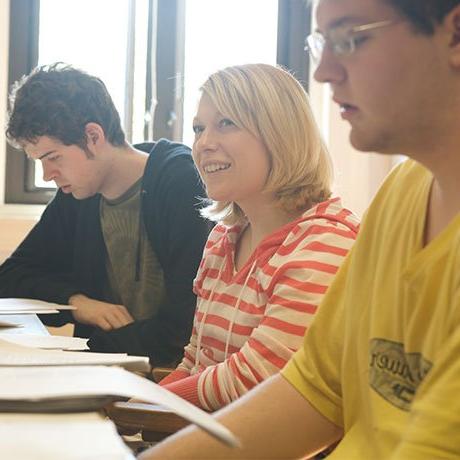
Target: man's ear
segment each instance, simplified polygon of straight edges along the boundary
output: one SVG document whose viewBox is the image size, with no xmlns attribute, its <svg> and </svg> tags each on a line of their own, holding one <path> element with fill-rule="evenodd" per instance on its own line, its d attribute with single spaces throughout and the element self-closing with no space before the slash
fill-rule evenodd
<svg viewBox="0 0 460 460">
<path fill-rule="evenodd" d="M 85 128 L 85 132 L 87 141 L 87 145 L 89 149 L 95 148 L 99 147 L 105 143 L 105 135 L 104 131 L 100 125 L 93 122 L 91 122 L 86 124 Z"/>
<path fill-rule="evenodd" d="M 447 28 L 449 35 L 450 40 L 449 44 L 450 52 L 450 59 L 451 65 L 455 67 L 456 69 L 460 69 L 460 4 L 459 6 L 454 7 L 446 17 L 444 23 Z"/>
</svg>

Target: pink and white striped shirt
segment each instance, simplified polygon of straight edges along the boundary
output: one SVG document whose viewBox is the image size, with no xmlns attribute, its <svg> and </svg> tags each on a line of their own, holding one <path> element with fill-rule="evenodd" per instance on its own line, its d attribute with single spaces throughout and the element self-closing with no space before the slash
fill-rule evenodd
<svg viewBox="0 0 460 460">
<path fill-rule="evenodd" d="M 337 270 L 355 240 L 359 224 L 357 218 L 342 206 L 338 197 L 319 204 L 304 213 L 301 217 L 277 230 L 262 241 L 242 268 L 237 271 L 234 266 L 235 246 L 243 228 L 217 225 L 209 236 L 194 284 L 194 290 L 198 298 L 191 340 L 185 348 L 184 357 L 177 369 L 160 384 L 206 410 L 215 410 L 238 398 L 263 380 L 278 372 L 301 345 L 305 334 L 321 301 Z"/>
</svg>

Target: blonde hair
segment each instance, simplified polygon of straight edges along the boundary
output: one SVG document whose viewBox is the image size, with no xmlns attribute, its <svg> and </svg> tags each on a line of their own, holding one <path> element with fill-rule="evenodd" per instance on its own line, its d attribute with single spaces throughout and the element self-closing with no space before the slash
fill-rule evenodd
<svg viewBox="0 0 460 460">
<path fill-rule="evenodd" d="M 248 64 L 225 68 L 211 75 L 201 88 L 202 93 L 207 95 L 222 115 L 229 118 L 239 127 L 246 130 L 262 141 L 268 152 L 270 160 L 270 171 L 263 191 L 274 194 L 276 205 L 290 213 L 300 213 L 308 209 L 313 205 L 329 198 L 331 194 L 332 170 L 332 163 L 316 124 L 310 107 L 307 93 L 296 79 L 284 69 L 265 64 Z M 202 210 L 202 215 L 214 221 L 220 221 L 228 225 L 241 224 L 246 221 L 245 215 L 235 202 L 211 201 L 209 205 Z"/>
</svg>

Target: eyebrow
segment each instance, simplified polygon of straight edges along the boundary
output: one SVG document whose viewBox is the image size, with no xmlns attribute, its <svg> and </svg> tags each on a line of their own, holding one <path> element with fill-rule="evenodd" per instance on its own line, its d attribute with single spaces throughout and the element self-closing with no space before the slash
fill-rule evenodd
<svg viewBox="0 0 460 460">
<path fill-rule="evenodd" d="M 337 19 L 328 24 L 328 25 L 325 30 L 329 30 L 337 28 L 348 25 L 355 25 L 357 24 L 366 22 L 366 19 L 361 17 L 355 16 L 345 16 Z M 322 31 L 320 29 L 316 29 L 317 33 Z"/>
<path fill-rule="evenodd" d="M 34 158 L 30 156 L 28 157 L 34 160 L 39 159 L 37 160 L 41 160 L 52 154 L 56 152 L 56 150 L 51 150 L 41 155 L 36 158 Z"/>
</svg>

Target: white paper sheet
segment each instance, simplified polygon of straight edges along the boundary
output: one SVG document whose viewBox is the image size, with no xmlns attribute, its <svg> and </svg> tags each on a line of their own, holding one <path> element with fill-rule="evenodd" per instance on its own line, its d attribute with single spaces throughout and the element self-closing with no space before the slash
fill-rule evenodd
<svg viewBox="0 0 460 460">
<path fill-rule="evenodd" d="M 50 335 L 48 331 L 36 314 L 28 315 L 18 314 L 13 315 L 4 315 L 0 317 L 1 320 L 21 326 L 17 328 L 5 328 L 0 331 L 0 337 L 7 335 L 14 334 L 34 334 L 39 335 L 46 336 Z"/>
<path fill-rule="evenodd" d="M 55 314 L 59 313 L 59 311 L 54 309 L 50 310 L 50 309 L 46 310 L 33 308 L 20 310 L 14 309 L 2 309 L 4 308 L 0 309 L 0 315 L 12 315 L 19 314 L 23 315 L 38 314 Z"/>
<path fill-rule="evenodd" d="M 35 313 L 40 313 L 58 310 L 74 310 L 75 307 L 68 305 L 62 305 L 43 301 L 34 299 L 8 298 L 2 298 L 0 301 L 0 314 L 9 314 L 30 312 Z"/>
<path fill-rule="evenodd" d="M 87 344 L 88 339 L 78 338 L 80 337 L 54 336 L 46 336 L 34 334 L 11 334 L 2 336 L 0 330 L 0 338 L 12 343 L 27 347 L 54 350 L 71 350 L 75 351 L 80 350 L 88 350 L 89 348 Z"/>
<path fill-rule="evenodd" d="M 99 460 L 103 459 L 120 460 L 134 459 L 130 451 L 117 433 L 113 423 L 104 419 L 96 413 L 87 413 L 83 414 L 0 414 L 0 459 L 29 460 Z"/>
<path fill-rule="evenodd" d="M 56 350 L 44 350 L 22 346 L 8 341 L 6 337 L 0 338 L 0 366 L 47 366 L 86 365 L 119 365 L 129 370 L 141 372 L 149 372 L 150 366 L 147 357 L 129 356 L 125 354 L 79 352 Z"/>
<path fill-rule="evenodd" d="M 228 445 L 235 446 L 239 444 L 237 440 L 229 430 L 216 421 L 207 413 L 160 386 L 135 374 L 116 367 L 95 366 L 69 367 L 20 367 L 0 368 L 0 400 L 13 401 L 33 400 L 38 401 L 49 398 L 60 398 L 98 396 L 104 395 L 138 399 L 146 402 L 163 405 L 191 422 L 196 424 Z"/>
</svg>

